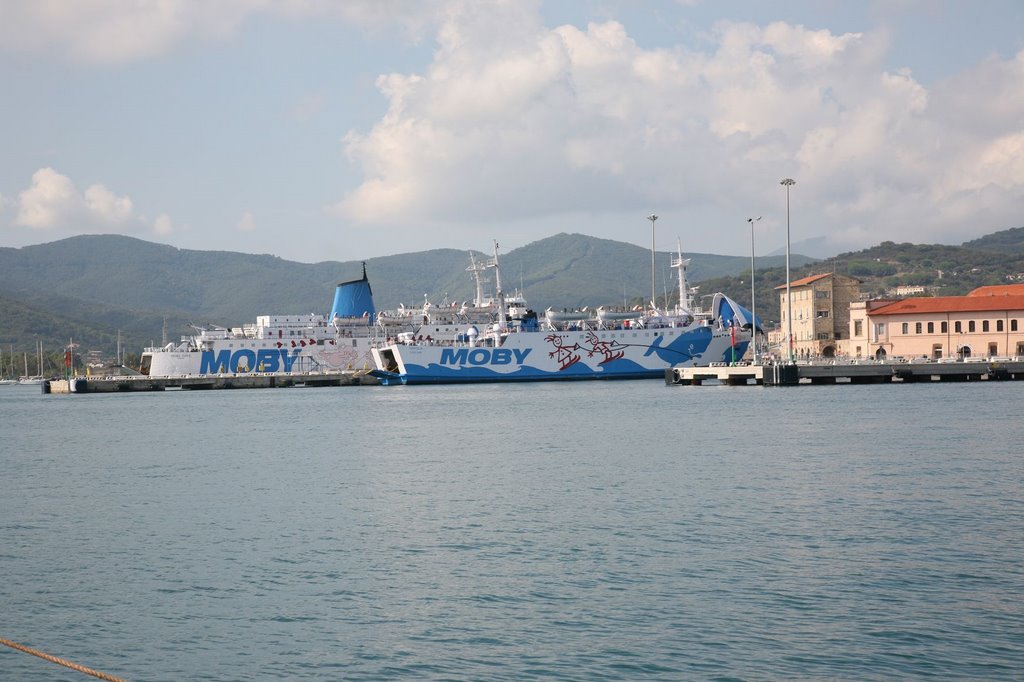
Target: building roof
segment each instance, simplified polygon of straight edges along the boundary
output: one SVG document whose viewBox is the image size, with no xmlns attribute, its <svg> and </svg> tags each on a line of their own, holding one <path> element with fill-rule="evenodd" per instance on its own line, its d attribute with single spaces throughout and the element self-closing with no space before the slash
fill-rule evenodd
<svg viewBox="0 0 1024 682">
<path fill-rule="evenodd" d="M 921 297 L 909 298 L 877 308 L 869 312 L 871 316 L 904 314 L 1007 311 L 1024 311 L 1024 295 L 1008 295 L 1004 296 L 966 296 L 944 297 Z"/>
<path fill-rule="evenodd" d="M 1024 284 L 1013 284 L 1009 285 L 1001 285 L 985 286 L 979 287 L 968 293 L 967 296 L 1024 296 Z"/>
<path fill-rule="evenodd" d="M 822 273 L 824 274 L 813 275 L 790 282 L 790 287 L 807 285 L 827 277 L 831 277 L 834 273 Z M 775 287 L 776 290 L 785 289 L 786 285 L 784 284 L 779 286 Z"/>
</svg>

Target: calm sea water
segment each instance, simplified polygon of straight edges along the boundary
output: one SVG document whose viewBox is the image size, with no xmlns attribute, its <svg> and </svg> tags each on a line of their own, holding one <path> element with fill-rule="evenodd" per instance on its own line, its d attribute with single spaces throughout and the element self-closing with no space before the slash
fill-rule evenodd
<svg viewBox="0 0 1024 682">
<path fill-rule="evenodd" d="M 0 635 L 132 680 L 393 679 L 1022 679 L 1024 668 L 1024 383 L 772 388 L 668 387 L 659 381 L 603 383 L 183 392 L 128 395 L 42 396 L 36 388 L 0 387 Z M 80 680 L 89 678 L 0 646 L 0 679 Z"/>
</svg>

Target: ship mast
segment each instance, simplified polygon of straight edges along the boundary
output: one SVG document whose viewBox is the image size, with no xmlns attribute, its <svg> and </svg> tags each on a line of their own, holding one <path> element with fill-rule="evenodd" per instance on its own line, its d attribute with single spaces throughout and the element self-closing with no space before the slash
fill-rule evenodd
<svg viewBox="0 0 1024 682">
<path fill-rule="evenodd" d="M 683 259 L 681 248 L 681 241 L 677 236 L 677 248 L 678 256 L 672 258 L 671 267 L 677 269 L 679 293 L 679 300 L 677 306 L 680 312 L 692 312 L 693 304 L 686 277 L 686 267 L 689 263 L 691 259 Z"/>
<path fill-rule="evenodd" d="M 498 243 L 495 239 L 493 243 L 494 251 L 494 257 L 488 265 L 494 268 L 495 272 L 495 280 L 496 294 L 498 309 L 498 330 L 502 332 L 506 331 L 508 327 L 505 306 L 504 294 L 501 286 L 500 269 L 498 255 Z"/>
<path fill-rule="evenodd" d="M 478 265 L 475 260 L 474 252 L 470 251 L 471 264 L 466 270 L 472 273 L 475 281 L 475 292 L 474 307 L 483 307 L 483 284 L 481 275 L 488 267 L 486 264 Z"/>
</svg>

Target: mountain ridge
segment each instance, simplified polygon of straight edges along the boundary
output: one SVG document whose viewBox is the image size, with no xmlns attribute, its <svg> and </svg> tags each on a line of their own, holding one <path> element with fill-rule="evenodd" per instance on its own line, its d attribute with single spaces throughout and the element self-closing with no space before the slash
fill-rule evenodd
<svg viewBox="0 0 1024 682">
<path fill-rule="evenodd" d="M 84 235 L 39 245 L 0 248 L 0 346 L 31 350 L 37 340 L 58 345 L 73 336 L 85 345 L 111 350 L 119 328 L 128 347 L 140 349 L 166 334 L 172 341 L 189 331 L 189 322 L 238 326 L 261 314 L 328 312 L 338 282 L 360 278 L 365 261 L 378 310 L 422 303 L 424 295 L 434 302 L 472 299 L 474 282 L 468 272 L 470 250 L 441 249 L 356 260 L 299 263 L 271 255 L 184 249 L 119 235 Z M 504 290 L 522 288 L 534 308 L 647 302 L 651 292 L 651 252 L 637 245 L 573 233 L 559 233 L 500 255 Z M 947 290 L 959 290 L 974 282 L 999 283 L 1007 268 L 1017 268 L 1016 253 L 1024 254 L 1024 228 L 1011 228 L 956 246 L 883 243 L 870 249 L 838 255 L 826 262 L 791 254 L 792 278 L 831 268 L 866 280 L 870 285 L 902 277 L 928 282 L 945 267 Z M 748 306 L 750 257 L 686 253 L 689 281 L 708 293 L 721 290 Z M 785 283 L 784 256 L 757 256 L 758 313 L 767 320 L 778 319 L 773 287 Z M 656 296 L 675 300 L 675 273 L 669 266 L 672 254 L 662 251 L 656 254 Z M 960 272 L 959 261 L 981 272 Z M 492 255 L 472 250 L 478 263 Z"/>
</svg>

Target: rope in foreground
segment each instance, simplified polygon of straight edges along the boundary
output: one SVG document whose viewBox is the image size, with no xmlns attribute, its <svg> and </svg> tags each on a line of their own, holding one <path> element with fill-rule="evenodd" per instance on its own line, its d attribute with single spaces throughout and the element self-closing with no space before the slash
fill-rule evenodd
<svg viewBox="0 0 1024 682">
<path fill-rule="evenodd" d="M 104 673 L 46 653 L 1 637 L 0 638 L 0 643 L 12 648 L 32 655 L 48 661 L 91 676 L 110 682 L 128 682 L 125 679 Z"/>
</svg>

